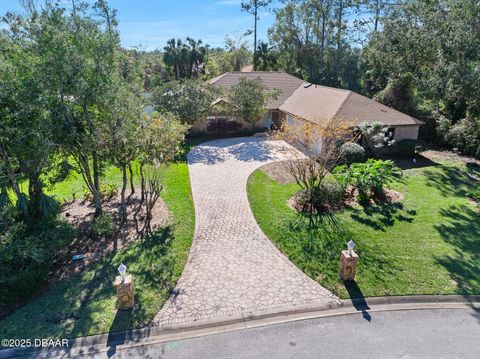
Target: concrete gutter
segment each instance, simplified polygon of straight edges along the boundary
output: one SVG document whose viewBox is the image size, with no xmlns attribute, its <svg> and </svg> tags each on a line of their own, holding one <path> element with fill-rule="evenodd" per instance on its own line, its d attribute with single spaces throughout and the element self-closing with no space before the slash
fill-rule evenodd
<svg viewBox="0 0 480 359">
<path fill-rule="evenodd" d="M 165 326 L 152 326 L 139 329 L 70 339 L 68 349 L 40 350 L 24 348 L 0 350 L 0 359 L 7 358 L 35 357 L 62 358 L 80 355 L 90 355 L 137 346 L 142 346 L 232 331 L 302 320 L 345 315 L 359 315 L 371 317 L 371 313 L 387 311 L 428 310 L 441 310 L 472 309 L 480 312 L 480 296 L 440 295 L 429 295 L 425 296 L 401 296 L 365 298 L 318 304 L 291 307 L 253 313 L 245 313 L 225 318 L 217 318 L 188 323 Z"/>
</svg>

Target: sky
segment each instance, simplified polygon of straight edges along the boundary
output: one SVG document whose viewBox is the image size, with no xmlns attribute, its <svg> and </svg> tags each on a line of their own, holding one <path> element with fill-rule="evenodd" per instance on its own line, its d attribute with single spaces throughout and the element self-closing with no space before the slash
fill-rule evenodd
<svg viewBox="0 0 480 359">
<path fill-rule="evenodd" d="M 241 12 L 240 0 L 109 0 L 110 6 L 118 10 L 119 25 L 122 47 L 140 47 L 147 50 L 163 49 L 168 39 L 174 38 L 184 38 L 188 36 L 199 39 L 213 47 L 223 47 L 224 40 L 227 35 L 232 36 L 237 39 L 248 30 L 253 28 L 253 15 Z M 261 11 L 258 32 L 258 39 L 267 39 L 267 28 L 274 22 L 274 15 L 268 11 Z M 19 12 L 18 0 L 0 0 L 0 16 L 7 11 Z M 253 45 L 253 35 L 246 39 Z"/>
</svg>

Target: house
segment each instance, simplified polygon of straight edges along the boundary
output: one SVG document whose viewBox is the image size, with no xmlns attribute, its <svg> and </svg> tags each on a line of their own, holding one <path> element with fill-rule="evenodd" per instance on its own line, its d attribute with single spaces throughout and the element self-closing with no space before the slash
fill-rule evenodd
<svg viewBox="0 0 480 359">
<path fill-rule="evenodd" d="M 355 124 L 359 124 L 363 122 L 381 122 L 389 127 L 389 134 L 394 140 L 413 139 L 418 139 L 419 129 L 423 122 L 357 93 L 350 91 L 312 84 L 283 72 L 229 72 L 210 80 L 210 83 L 227 90 L 242 78 L 253 79 L 260 78 L 267 88 L 280 90 L 280 95 L 269 103 L 264 117 L 255 124 L 250 124 L 229 115 L 224 99 L 218 99 L 214 104 L 214 112 L 204 120 L 195 124 L 192 129 L 192 133 L 222 133 L 268 129 L 274 127 L 280 128 L 285 121 L 292 125 L 304 121 L 319 122 L 331 119 L 346 120 Z"/>
</svg>

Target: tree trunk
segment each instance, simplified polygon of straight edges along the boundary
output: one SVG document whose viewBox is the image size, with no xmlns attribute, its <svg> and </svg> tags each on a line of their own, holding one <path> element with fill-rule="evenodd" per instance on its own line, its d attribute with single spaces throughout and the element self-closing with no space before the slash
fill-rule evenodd
<svg viewBox="0 0 480 359">
<path fill-rule="evenodd" d="M 126 221 L 127 217 L 126 207 L 125 194 L 127 187 L 128 183 L 127 172 L 127 167 L 126 165 L 122 165 L 122 182 L 121 197 L 121 201 L 119 213 L 121 221 L 124 222 Z"/>
<path fill-rule="evenodd" d="M 175 66 L 176 70 L 176 80 L 178 81 L 180 78 L 180 73 L 178 61 Z"/>
<path fill-rule="evenodd" d="M 375 8 L 374 25 L 374 32 L 377 32 L 378 28 L 379 19 L 380 15 L 380 9 L 381 3 L 380 5 L 380 0 L 376 0 L 375 4 Z"/>
<path fill-rule="evenodd" d="M 255 0 L 254 3 L 254 42 L 253 61 L 253 70 L 256 71 L 257 65 L 257 59 L 256 55 L 257 47 L 257 13 L 258 11 L 257 0 Z"/>
<path fill-rule="evenodd" d="M 142 204 L 145 200 L 145 183 L 144 168 L 144 164 L 143 162 L 140 164 L 139 171 L 141 182 L 141 202 Z"/>
<path fill-rule="evenodd" d="M 338 5 L 337 29 L 336 43 L 337 47 L 336 55 L 335 68 L 335 86 L 338 86 L 339 71 L 340 55 L 341 51 L 342 27 L 343 14 L 344 8 L 344 4 L 343 0 L 339 0 Z"/>
<path fill-rule="evenodd" d="M 130 196 L 132 196 L 135 192 L 134 180 L 134 176 L 132 166 L 130 163 L 128 167 L 130 178 L 130 187 L 131 191 Z"/>
<path fill-rule="evenodd" d="M 17 198 L 21 195 L 18 183 L 17 178 L 11 165 L 11 162 L 3 144 L 0 147 L 2 157 L 5 163 L 5 169 L 9 180 L 12 186 L 14 192 L 17 197 Z"/>
<path fill-rule="evenodd" d="M 43 194 L 43 187 L 42 183 L 40 179 L 40 173 L 36 172 L 28 175 L 29 183 L 28 187 L 29 199 L 29 213 L 32 218 L 39 218 L 42 214 L 40 208 L 41 199 Z"/>
<path fill-rule="evenodd" d="M 193 72 L 194 60 L 190 59 L 188 63 L 189 67 L 189 69 L 188 78 L 191 79 L 193 74 Z"/>
<path fill-rule="evenodd" d="M 95 208 L 95 217 L 101 216 L 102 212 L 101 193 L 100 188 L 99 171 L 98 160 L 98 156 L 96 152 L 93 152 L 92 158 L 93 168 L 93 192 Z"/>
<path fill-rule="evenodd" d="M 323 78 L 325 72 L 324 69 L 324 62 L 325 58 L 324 51 L 325 47 L 326 31 L 326 15 L 327 14 L 323 13 L 322 18 L 322 23 L 321 42 L 321 48 L 320 61 L 320 65 L 322 76 Z M 322 84 L 324 81 L 322 78 Z"/>
</svg>

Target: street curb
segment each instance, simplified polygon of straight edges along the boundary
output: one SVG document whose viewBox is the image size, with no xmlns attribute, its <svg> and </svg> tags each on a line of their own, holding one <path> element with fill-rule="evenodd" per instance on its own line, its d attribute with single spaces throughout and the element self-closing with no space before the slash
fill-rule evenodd
<svg viewBox="0 0 480 359">
<path fill-rule="evenodd" d="M 108 337 L 109 343 L 114 343 L 132 339 L 134 340 L 147 334 L 149 336 L 155 336 L 159 335 L 194 331 L 243 323 L 247 321 L 260 320 L 262 319 L 310 312 L 324 311 L 324 310 L 340 308 L 342 305 L 341 301 L 311 304 L 296 306 L 292 308 L 280 308 L 257 312 L 242 313 L 222 318 L 215 318 L 200 320 L 195 322 L 175 324 L 160 326 L 155 325 L 140 329 L 114 333 L 97 335 L 73 339 L 71 340 L 72 346 L 86 346 L 102 344 L 107 342 L 104 338 Z"/>
<path fill-rule="evenodd" d="M 214 318 L 191 323 L 178 324 L 166 326 L 151 326 L 139 329 L 90 336 L 70 339 L 68 349 L 48 350 L 25 348 L 17 348 L 0 350 L 0 359 L 16 357 L 23 357 L 48 353 L 52 357 L 74 351 L 85 354 L 107 351 L 107 347 L 117 347 L 121 348 L 146 345 L 154 343 L 178 340 L 213 334 L 288 322 L 319 318 L 363 313 L 367 311 L 374 312 L 410 310 L 445 309 L 461 309 L 472 308 L 480 311 L 480 296 L 444 295 L 417 295 L 415 296 L 402 296 L 359 298 L 298 306 L 290 308 L 279 308 L 262 312 L 239 314 L 224 318 Z M 103 347 L 95 351 L 94 347 Z"/>
<path fill-rule="evenodd" d="M 343 300 L 342 301 L 343 306 L 353 306 L 357 308 L 367 305 L 381 305 L 406 304 L 449 303 L 469 303 L 476 304 L 480 303 L 480 295 L 413 295 L 411 296 L 392 296 L 380 297 L 358 298 Z"/>
</svg>

